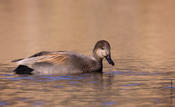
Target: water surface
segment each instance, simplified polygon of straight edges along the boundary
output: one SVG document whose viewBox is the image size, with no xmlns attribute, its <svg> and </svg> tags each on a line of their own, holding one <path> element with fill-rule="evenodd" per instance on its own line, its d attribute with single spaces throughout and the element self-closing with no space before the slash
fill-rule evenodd
<svg viewBox="0 0 175 107">
<path fill-rule="evenodd" d="M 174 82 L 175 72 L 175 35 L 174 25 L 175 26 L 174 0 L 154 0 L 150 1 L 146 0 L 95 0 L 71 0 L 67 1 L 63 0 L 53 0 L 49 1 L 45 0 L 20 0 L 16 1 L 12 0 L 0 0 L 0 48 L 1 52 L 0 59 L 0 106 L 15 107 L 23 106 L 46 107 L 50 106 L 55 107 L 92 107 L 107 107 L 105 106 L 115 107 L 175 107 L 175 86 Z M 104 39 L 109 41 L 112 47 L 112 57 L 116 64 L 116 67 L 111 67 L 105 60 L 103 73 L 90 73 L 71 75 L 66 75 L 62 76 L 56 75 L 17 75 L 12 72 L 16 66 L 10 62 L 13 59 L 26 57 L 40 51 L 47 50 L 72 50 L 87 55 L 91 54 L 94 44 L 100 39 Z"/>
</svg>

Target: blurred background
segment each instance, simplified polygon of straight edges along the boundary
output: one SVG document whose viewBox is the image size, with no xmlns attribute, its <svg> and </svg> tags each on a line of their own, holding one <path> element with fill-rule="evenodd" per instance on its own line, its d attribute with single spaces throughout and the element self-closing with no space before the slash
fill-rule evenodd
<svg viewBox="0 0 175 107">
<path fill-rule="evenodd" d="M 50 106 L 55 107 L 82 107 L 104 107 L 108 106 L 121 107 L 174 107 L 175 97 L 174 76 L 175 78 L 175 17 L 175 0 L 0 0 L 0 74 L 0 106 L 21 107 L 46 107 Z M 40 51 L 47 51 L 66 50 L 75 51 L 87 55 L 91 55 L 94 44 L 98 41 L 104 39 L 110 42 L 112 49 L 112 57 L 117 66 L 112 67 L 104 60 L 104 69 L 102 74 L 91 73 L 87 74 L 71 75 L 62 76 L 56 75 L 49 76 L 21 75 L 17 75 L 12 72 L 15 66 L 9 66 L 11 60 L 29 56 Z"/>
<path fill-rule="evenodd" d="M 0 60 L 1 62 L 8 61 L 17 58 L 25 57 L 37 52 L 44 50 L 68 50 L 77 51 L 86 54 L 91 54 L 91 51 L 95 43 L 99 40 L 104 39 L 109 41 L 112 47 L 112 54 L 114 59 L 121 58 L 125 58 L 129 56 L 141 58 L 147 58 L 151 56 L 153 58 L 162 58 L 172 57 L 175 53 L 174 43 L 175 37 L 175 29 L 174 31 L 175 23 L 175 13 L 174 0 L 112 0 L 68 0 L 70 1 L 62 0 L 17 0 L 0 0 L 0 47 L 1 53 Z"/>
</svg>

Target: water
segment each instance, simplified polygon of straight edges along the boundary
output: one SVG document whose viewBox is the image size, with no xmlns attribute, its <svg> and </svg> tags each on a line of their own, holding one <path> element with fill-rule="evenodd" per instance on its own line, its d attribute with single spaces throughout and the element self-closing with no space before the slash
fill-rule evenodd
<svg viewBox="0 0 175 107">
<path fill-rule="evenodd" d="M 54 0 L 50 1 L 44 0 L 20 0 L 16 1 L 10 0 L 0 0 L 0 22 L 1 26 L 0 31 L 0 48 L 1 52 L 0 59 L 0 106 L 15 107 L 23 106 L 46 107 L 50 106 L 55 107 L 80 107 L 84 106 L 91 107 L 145 107 L 175 107 L 175 62 L 175 47 L 174 49 L 175 32 L 174 28 L 175 24 L 174 20 L 175 16 L 174 9 L 175 0 L 156 0 L 152 1 L 144 0 L 107 0 L 85 1 L 79 0 L 76 1 L 72 0 L 67 1 L 63 0 Z M 12 72 L 16 66 L 10 62 L 13 59 L 26 57 L 40 51 L 47 50 L 73 50 L 87 55 L 91 54 L 95 42 L 102 39 L 104 39 L 109 41 L 112 47 L 112 57 L 117 66 L 112 67 L 104 60 L 104 73 L 90 73 L 71 75 L 60 76 L 58 75 L 17 75 Z"/>
</svg>

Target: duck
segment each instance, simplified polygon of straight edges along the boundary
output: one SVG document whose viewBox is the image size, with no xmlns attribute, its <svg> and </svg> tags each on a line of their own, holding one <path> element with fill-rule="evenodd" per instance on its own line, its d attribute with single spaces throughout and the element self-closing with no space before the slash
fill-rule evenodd
<svg viewBox="0 0 175 107">
<path fill-rule="evenodd" d="M 18 65 L 13 71 L 17 74 L 72 74 L 90 72 L 102 72 L 103 68 L 103 59 L 106 59 L 110 65 L 111 64 L 113 66 L 115 65 L 114 61 L 111 58 L 111 47 L 108 41 L 104 40 L 100 40 L 98 41 L 97 41 L 93 49 L 92 54 L 91 56 L 86 56 L 82 54 L 76 52 L 70 51 L 42 51 L 26 58 L 18 59 L 11 61 Z"/>
</svg>

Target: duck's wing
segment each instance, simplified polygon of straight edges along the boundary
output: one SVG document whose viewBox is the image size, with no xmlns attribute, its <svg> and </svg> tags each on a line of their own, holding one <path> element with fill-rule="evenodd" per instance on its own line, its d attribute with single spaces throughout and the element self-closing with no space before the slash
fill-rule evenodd
<svg viewBox="0 0 175 107">
<path fill-rule="evenodd" d="M 46 51 L 42 51 L 40 52 L 35 54 L 29 57 L 29 58 L 36 57 L 49 54 L 50 53 L 52 52 Z"/>
<path fill-rule="evenodd" d="M 51 52 L 47 51 L 42 51 L 40 52 L 35 54 L 29 57 L 28 58 L 32 58 L 40 56 L 45 55 Z M 10 61 L 13 62 L 18 62 L 27 58 L 22 58 L 21 59 L 17 59 Z"/>
<path fill-rule="evenodd" d="M 64 53 L 66 52 L 61 51 L 59 52 L 54 52 L 42 51 L 44 52 L 40 52 L 33 55 L 27 58 L 14 61 L 16 62 L 20 65 L 31 65 L 37 63 L 44 63 L 59 64 L 64 64 L 68 58 L 70 56 Z"/>
<path fill-rule="evenodd" d="M 41 56 L 36 62 L 38 63 L 45 62 L 53 64 L 61 64 L 65 63 L 66 59 L 68 59 L 68 55 L 66 54 L 60 53 L 56 52 L 58 53 L 51 53 Z"/>
</svg>

